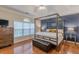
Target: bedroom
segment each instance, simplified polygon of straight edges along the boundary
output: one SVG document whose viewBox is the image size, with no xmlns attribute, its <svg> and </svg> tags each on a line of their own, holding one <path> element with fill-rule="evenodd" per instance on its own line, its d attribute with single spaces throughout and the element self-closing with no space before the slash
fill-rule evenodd
<svg viewBox="0 0 79 59">
<path fill-rule="evenodd" d="M 8 5 L 4 6 L 0 6 L 0 16 L 1 14 L 0 18 L 3 19 L 8 20 L 9 22 L 8 27 L 12 27 L 14 32 L 12 33 L 15 35 L 11 36 L 15 38 L 12 38 L 14 44 L 11 46 L 10 46 L 0 49 L 0 53 L 5 54 L 3 53 L 20 54 L 27 54 L 31 53 L 36 54 L 44 54 L 42 53 L 49 54 L 74 54 L 79 53 L 79 43 L 78 45 L 79 39 L 79 6 L 69 5 Z M 38 41 L 34 41 L 34 39 L 39 39 Z M 15 45 L 15 47 L 12 46 Z M 54 41 L 55 39 L 55 43 Z"/>
<path fill-rule="evenodd" d="M 36 23 L 36 32 L 35 37 L 33 41 L 33 53 L 41 54 L 44 53 L 42 54 L 49 53 L 47 54 L 57 53 L 66 54 L 70 54 L 79 53 L 78 49 L 79 51 L 79 44 L 78 46 L 79 38 L 79 25 L 78 21 L 79 23 L 79 17 L 78 19 L 79 15 L 78 12 L 79 12 L 78 10 L 79 6 L 73 6 L 75 5 L 71 6 L 70 5 L 66 6 L 59 6 L 55 5 L 57 6 L 52 6 L 54 7 L 53 9 L 54 13 L 55 11 L 59 13 L 55 13 L 40 17 L 38 17 L 35 19 Z M 61 28 L 63 31 L 62 36 L 61 35 L 59 32 Z M 54 43 L 56 39 L 57 39 L 56 43 L 60 41 L 62 43 L 58 43 L 58 45 L 57 45 Z M 55 45 L 55 47 L 53 46 L 51 49 L 52 42 L 53 44 L 54 45 Z M 57 15 L 59 16 L 55 17 L 57 19 L 54 19 L 54 15 L 55 16 Z M 61 36 L 62 37 L 64 38 L 62 40 Z M 63 23 L 60 23 L 61 22 Z M 56 36 L 58 37 L 55 37 Z M 48 43 L 49 42 L 51 43 Z"/>
</svg>

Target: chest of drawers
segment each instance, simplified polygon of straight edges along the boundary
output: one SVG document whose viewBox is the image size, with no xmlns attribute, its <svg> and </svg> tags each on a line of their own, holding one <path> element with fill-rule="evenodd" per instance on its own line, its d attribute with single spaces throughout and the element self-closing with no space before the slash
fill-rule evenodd
<svg viewBox="0 0 79 59">
<path fill-rule="evenodd" d="M 11 28 L 0 28 L 0 48 L 10 45 L 14 44 L 13 43 L 13 29 Z"/>
</svg>

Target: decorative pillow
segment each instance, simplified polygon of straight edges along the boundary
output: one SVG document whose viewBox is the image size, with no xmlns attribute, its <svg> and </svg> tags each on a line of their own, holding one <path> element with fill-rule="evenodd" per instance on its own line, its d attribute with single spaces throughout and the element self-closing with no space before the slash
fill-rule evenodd
<svg viewBox="0 0 79 59">
<path fill-rule="evenodd" d="M 56 32 L 56 29 L 47 29 L 48 32 Z"/>
</svg>

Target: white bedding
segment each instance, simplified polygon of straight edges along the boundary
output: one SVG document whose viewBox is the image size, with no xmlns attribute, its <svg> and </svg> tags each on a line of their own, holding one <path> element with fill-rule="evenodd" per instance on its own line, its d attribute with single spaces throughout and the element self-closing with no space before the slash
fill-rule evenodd
<svg viewBox="0 0 79 59">
<path fill-rule="evenodd" d="M 57 36 L 55 32 L 37 32 L 36 35 L 38 35 L 48 37 L 52 39 L 52 38 L 56 38 L 52 40 L 55 40 L 57 37 Z M 58 43 L 59 45 L 60 43 L 63 39 L 63 37 L 62 33 L 58 33 Z M 55 44 L 57 43 L 51 42 Z"/>
</svg>

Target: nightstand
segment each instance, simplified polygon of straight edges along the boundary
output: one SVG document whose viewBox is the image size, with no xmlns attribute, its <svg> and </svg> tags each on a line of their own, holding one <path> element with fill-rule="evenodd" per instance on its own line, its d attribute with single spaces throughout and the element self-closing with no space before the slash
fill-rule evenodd
<svg viewBox="0 0 79 59">
<path fill-rule="evenodd" d="M 71 38 L 70 39 L 74 38 L 74 42 L 76 45 L 76 32 L 67 32 L 66 35 L 66 41 L 68 41 L 67 38 Z"/>
</svg>

